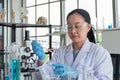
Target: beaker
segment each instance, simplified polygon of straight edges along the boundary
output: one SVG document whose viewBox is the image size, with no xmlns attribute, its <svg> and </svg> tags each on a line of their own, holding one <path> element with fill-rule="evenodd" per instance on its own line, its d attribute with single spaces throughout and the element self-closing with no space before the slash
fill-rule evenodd
<svg viewBox="0 0 120 80">
<path fill-rule="evenodd" d="M 13 42 L 9 47 L 9 51 L 10 55 L 9 58 L 9 68 L 10 80 L 20 80 L 20 71 L 21 73 L 20 69 L 21 71 L 20 65 L 20 61 L 19 57 L 20 53 L 19 51 L 20 47 L 19 43 L 15 42 Z"/>
<path fill-rule="evenodd" d="M 43 77 L 45 78 L 41 80 L 60 80 L 62 79 L 58 76 L 53 76 L 47 75 Z"/>
<path fill-rule="evenodd" d="M 94 80 L 94 72 L 92 71 L 88 71 L 84 70 L 79 72 L 78 80 Z"/>
<path fill-rule="evenodd" d="M 68 70 L 68 75 L 66 80 L 78 80 L 78 78 L 79 74 L 76 72 L 69 72 Z"/>
</svg>

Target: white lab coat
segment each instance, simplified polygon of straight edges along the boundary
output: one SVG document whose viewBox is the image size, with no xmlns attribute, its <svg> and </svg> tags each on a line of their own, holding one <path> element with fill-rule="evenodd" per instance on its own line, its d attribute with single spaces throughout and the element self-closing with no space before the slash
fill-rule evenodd
<svg viewBox="0 0 120 80">
<path fill-rule="evenodd" d="M 67 65 L 75 68 L 79 71 L 83 70 L 86 71 L 92 71 L 94 74 L 94 80 L 113 80 L 113 68 L 111 59 L 110 55 L 108 51 L 102 47 L 88 41 L 90 40 L 87 39 L 84 44 L 80 51 L 79 52 L 75 60 L 73 62 L 73 49 L 72 44 L 69 45 L 65 47 L 62 47 L 56 50 L 52 57 L 51 61 L 48 62 L 50 63 L 44 63 L 41 67 L 40 65 L 39 69 L 42 69 L 46 71 L 48 73 L 46 74 L 54 75 L 53 70 L 53 69 L 50 65 L 54 63 L 58 63 L 67 64 Z M 42 80 L 40 78 L 40 73 L 37 73 L 37 76 L 38 80 Z M 79 75 L 79 79 L 77 80 L 81 80 Z"/>
</svg>

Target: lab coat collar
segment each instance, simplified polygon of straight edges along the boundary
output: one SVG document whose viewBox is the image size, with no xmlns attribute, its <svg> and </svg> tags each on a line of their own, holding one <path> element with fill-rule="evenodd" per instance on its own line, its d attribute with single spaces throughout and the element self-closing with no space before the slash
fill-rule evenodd
<svg viewBox="0 0 120 80">
<path fill-rule="evenodd" d="M 68 45 L 66 49 L 65 61 L 66 61 L 68 65 L 73 66 L 75 67 L 80 61 L 87 52 L 88 54 L 90 47 L 90 42 L 87 38 L 84 44 L 80 50 L 77 57 L 76 58 L 74 62 L 73 61 L 73 48 L 72 44 Z"/>
<path fill-rule="evenodd" d="M 83 49 L 87 47 L 88 48 L 90 43 L 91 42 L 87 39 L 89 38 L 87 38 L 81 49 Z M 66 49 L 67 53 L 70 53 L 68 52 L 73 51 L 73 47 L 72 43 L 68 45 Z M 86 52 L 90 50 L 89 49 L 86 49 Z"/>
</svg>

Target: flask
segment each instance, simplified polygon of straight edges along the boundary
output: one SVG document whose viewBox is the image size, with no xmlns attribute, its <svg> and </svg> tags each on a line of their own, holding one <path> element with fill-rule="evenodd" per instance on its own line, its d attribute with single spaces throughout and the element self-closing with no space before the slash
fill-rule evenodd
<svg viewBox="0 0 120 80">
<path fill-rule="evenodd" d="M 112 29 L 112 24 L 110 24 L 109 26 L 108 24 L 108 29 Z"/>
<path fill-rule="evenodd" d="M 10 61 L 9 65 L 10 71 L 9 69 L 10 74 L 9 72 L 10 78 L 10 80 L 20 80 L 20 68 L 21 70 L 20 65 L 20 61 L 19 56 L 20 50 L 19 51 L 20 47 L 20 46 L 17 42 L 13 42 L 9 47 L 10 51 L 8 52 L 10 52 L 9 61 Z"/>
</svg>

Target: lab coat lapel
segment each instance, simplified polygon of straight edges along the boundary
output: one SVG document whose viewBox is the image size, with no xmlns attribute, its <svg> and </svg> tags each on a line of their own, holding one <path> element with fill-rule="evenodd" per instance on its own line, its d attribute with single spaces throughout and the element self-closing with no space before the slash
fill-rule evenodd
<svg viewBox="0 0 120 80">
<path fill-rule="evenodd" d="M 69 65 L 70 67 L 72 65 L 73 61 L 73 49 L 72 44 L 71 44 L 67 46 L 64 58 L 65 60 L 65 64 Z"/>
<path fill-rule="evenodd" d="M 79 64 L 82 58 L 84 58 L 84 57 L 89 51 L 90 47 L 90 43 L 88 39 L 87 39 L 84 44 L 82 48 L 80 50 L 75 60 L 76 61 L 74 61 L 72 66 L 75 67 Z"/>
</svg>

